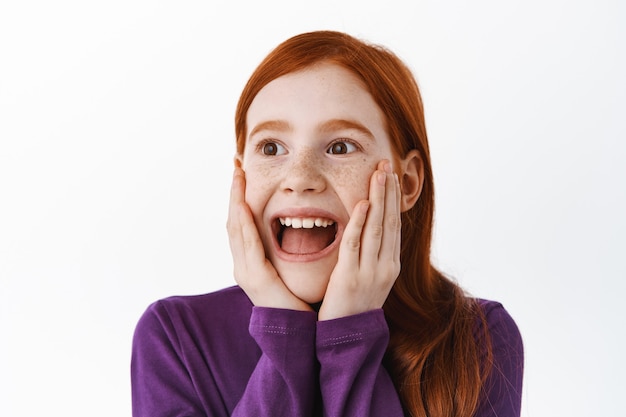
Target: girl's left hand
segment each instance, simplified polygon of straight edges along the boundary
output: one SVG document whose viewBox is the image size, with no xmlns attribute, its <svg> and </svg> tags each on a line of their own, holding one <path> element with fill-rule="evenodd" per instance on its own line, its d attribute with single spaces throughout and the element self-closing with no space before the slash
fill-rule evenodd
<svg viewBox="0 0 626 417">
<path fill-rule="evenodd" d="M 401 193 L 397 175 L 392 172 L 390 162 L 386 160 L 379 163 L 370 180 L 369 200 L 364 200 L 357 203 L 343 235 L 339 251 L 338 261 L 331 275 L 326 293 L 318 315 L 318 320 L 328 320 L 364 312 L 382 307 L 400 271 L 401 231 L 400 198 Z"/>
</svg>

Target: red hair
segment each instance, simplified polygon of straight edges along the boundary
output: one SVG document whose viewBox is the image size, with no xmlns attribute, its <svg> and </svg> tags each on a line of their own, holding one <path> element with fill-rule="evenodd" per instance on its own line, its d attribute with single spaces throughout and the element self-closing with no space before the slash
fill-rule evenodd
<svg viewBox="0 0 626 417">
<path fill-rule="evenodd" d="M 385 116 L 388 133 L 396 158 L 403 158 L 410 150 L 417 150 L 421 157 L 424 169 L 423 187 L 417 203 L 402 215 L 402 237 L 401 272 L 384 306 L 385 315 L 390 329 L 390 339 L 385 364 L 395 384 L 407 415 L 438 417 L 464 417 L 472 415 L 477 407 L 482 386 L 485 380 L 491 356 L 483 314 L 475 300 L 466 296 L 462 289 L 431 266 L 430 255 L 434 209 L 434 186 L 421 95 L 412 73 L 396 55 L 383 47 L 369 44 L 343 33 L 330 31 L 318 31 L 296 35 L 277 46 L 258 66 L 248 81 L 242 93 L 236 109 L 235 122 L 238 153 L 243 154 L 247 131 L 246 120 L 248 108 L 259 91 L 271 81 L 281 76 L 304 69 L 320 62 L 335 64 L 347 69 L 360 78 Z"/>
</svg>

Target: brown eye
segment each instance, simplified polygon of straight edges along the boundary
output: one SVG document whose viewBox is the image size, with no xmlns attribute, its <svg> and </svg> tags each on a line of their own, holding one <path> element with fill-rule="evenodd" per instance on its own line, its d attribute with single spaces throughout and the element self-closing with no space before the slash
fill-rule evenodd
<svg viewBox="0 0 626 417">
<path fill-rule="evenodd" d="M 334 143 L 329 147 L 327 152 L 330 154 L 346 154 L 352 152 L 356 150 L 356 146 L 353 144 L 349 142 L 343 141 L 339 141 Z"/>
<path fill-rule="evenodd" d="M 263 153 L 266 155 L 275 155 L 277 151 L 277 149 L 276 144 L 272 143 L 265 143 L 263 146 Z"/>
<path fill-rule="evenodd" d="M 285 150 L 282 146 L 274 142 L 267 142 L 262 145 L 261 149 L 263 154 L 265 155 L 272 156 L 283 154 Z"/>
</svg>

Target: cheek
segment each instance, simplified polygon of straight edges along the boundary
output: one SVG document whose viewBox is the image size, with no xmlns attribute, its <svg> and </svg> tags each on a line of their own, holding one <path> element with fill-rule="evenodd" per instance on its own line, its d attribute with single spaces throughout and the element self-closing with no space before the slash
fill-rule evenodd
<svg viewBox="0 0 626 417">
<path fill-rule="evenodd" d="M 277 176 L 275 170 L 265 166 L 253 166 L 245 167 L 246 181 L 245 199 L 248 204 L 255 215 L 256 216 L 261 214 L 260 212 L 266 203 L 272 190 L 274 189 Z"/>
<path fill-rule="evenodd" d="M 342 167 L 332 171 L 330 175 L 337 186 L 338 192 L 344 202 L 347 210 L 351 213 L 355 205 L 362 200 L 368 199 L 369 193 L 369 185 L 371 176 L 375 169 L 376 165 L 372 164 L 367 161 L 363 161 L 361 166 L 357 166 L 353 165 Z"/>
</svg>

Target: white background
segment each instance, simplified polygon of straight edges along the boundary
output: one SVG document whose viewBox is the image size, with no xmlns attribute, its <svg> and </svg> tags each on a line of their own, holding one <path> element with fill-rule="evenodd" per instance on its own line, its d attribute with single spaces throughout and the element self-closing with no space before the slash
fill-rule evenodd
<svg viewBox="0 0 626 417">
<path fill-rule="evenodd" d="M 309 2 L 163 1 L 6 1 L 0 4 L 0 416 L 130 416 L 129 362 L 132 333 L 137 320 L 150 302 L 169 295 L 203 293 L 234 284 L 225 226 L 234 144 L 233 119 L 235 103 L 246 80 L 260 60 L 281 41 L 300 32 L 317 29 L 338 29 L 390 47 L 412 67 L 423 91 L 438 195 L 433 261 L 475 295 L 501 301 L 517 321 L 527 346 L 523 416 L 624 416 L 625 363 L 626 197 L 626 81 L 626 10 L 621 1 L 324 1 Z"/>
</svg>

